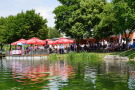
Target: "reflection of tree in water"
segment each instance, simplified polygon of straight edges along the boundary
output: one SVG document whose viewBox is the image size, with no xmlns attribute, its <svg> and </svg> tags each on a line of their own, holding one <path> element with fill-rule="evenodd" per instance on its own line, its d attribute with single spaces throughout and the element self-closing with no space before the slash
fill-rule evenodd
<svg viewBox="0 0 135 90">
<path fill-rule="evenodd" d="M 134 71 L 135 73 L 134 65 L 130 64 L 127 64 L 127 62 L 121 61 L 108 61 L 104 63 L 93 63 L 87 62 L 89 63 L 83 62 L 77 62 L 68 63 L 65 61 L 60 60 L 60 61 L 53 62 L 40 60 L 38 61 L 35 60 L 31 61 L 28 60 L 24 61 L 18 61 L 12 60 L 7 62 L 10 64 L 6 65 L 6 68 L 9 68 L 9 66 L 12 70 L 12 75 L 13 79 L 11 80 L 17 81 L 16 84 L 19 85 L 23 84 L 22 88 L 23 87 L 42 87 L 40 88 L 47 87 L 51 89 L 53 89 L 55 86 L 55 89 L 65 90 L 66 89 L 71 90 L 69 89 L 78 90 L 99 90 L 103 89 L 110 90 L 122 90 L 134 89 L 135 82 Z M 11 78 L 11 73 L 10 76 Z M 129 80 L 128 78 L 129 76 Z"/>
<path fill-rule="evenodd" d="M 3 90 L 10 90 L 8 89 L 12 90 L 11 89 L 13 90 L 13 88 L 14 87 L 15 87 L 15 86 L 16 84 L 16 88 L 14 88 L 15 89 L 14 90 L 17 89 L 16 90 L 21 88 L 18 88 L 19 85 L 21 84 L 15 83 L 15 82 L 13 78 L 12 77 L 12 72 L 10 68 L 7 66 L 10 64 L 6 63 L 9 61 L 5 60 L 0 60 L 0 83 L 1 81 L 0 88 Z"/>
<path fill-rule="evenodd" d="M 112 78 L 110 80 L 108 77 L 108 80 L 113 81 L 112 84 L 113 82 L 115 86 L 117 84 L 122 86 L 121 87 L 121 88 L 124 87 L 123 89 L 127 89 L 125 90 L 131 89 L 135 89 L 135 69 L 134 68 L 135 66 L 130 63 L 130 62 L 122 60 L 109 60 L 105 62 L 106 64 L 106 73 L 110 75 L 107 76 L 113 76 L 109 78 Z"/>
<path fill-rule="evenodd" d="M 71 62 L 73 63 L 69 63 L 73 65 L 75 73 L 74 78 L 73 76 L 71 80 L 70 78 L 68 82 L 68 86 L 63 86 L 62 88 L 63 90 L 67 88 L 67 87 L 72 89 L 79 90 L 99 90 L 103 89 L 108 90 L 126 90 L 124 89 L 128 90 L 127 83 L 127 73 L 128 67 L 126 65 L 127 62 L 108 62 L 97 64 L 99 63 L 95 63 L 87 62 L 89 63 L 83 62 L 85 63 L 81 62 L 76 63 L 74 62 L 75 63 Z"/>
<path fill-rule="evenodd" d="M 73 62 L 69 64 L 72 64 L 74 68 L 75 74 L 72 78 L 73 79 L 69 79 L 67 83 L 68 85 L 60 87 L 62 88 L 60 89 L 64 90 L 68 88 L 70 89 L 77 90 L 95 90 L 96 88 L 95 89 L 96 85 L 95 87 L 96 84 L 95 84 L 97 72 L 98 72 L 98 68 L 100 70 L 102 66 L 102 65 L 100 66 L 96 64 L 93 63 L 93 64 L 88 63 L 84 62 L 79 62 L 75 63 L 77 62 Z"/>
<path fill-rule="evenodd" d="M 128 87 L 131 89 L 135 89 L 135 62 L 134 61 L 130 61 L 129 63 L 128 61 L 128 65 L 129 69 L 128 67 L 129 71 L 129 73 L 128 76 L 129 74 L 128 79 L 129 77 L 128 82 Z"/>
</svg>

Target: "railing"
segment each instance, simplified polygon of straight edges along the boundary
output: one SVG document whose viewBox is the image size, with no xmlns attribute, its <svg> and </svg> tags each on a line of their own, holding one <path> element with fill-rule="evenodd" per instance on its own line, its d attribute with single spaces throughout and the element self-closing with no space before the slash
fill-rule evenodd
<svg viewBox="0 0 135 90">
<path fill-rule="evenodd" d="M 6 54 L 4 55 L 42 55 L 49 54 L 49 50 L 47 49 L 38 49 L 34 50 L 34 49 L 30 51 L 26 50 L 23 52 L 22 50 L 21 53 L 19 51 L 15 50 L 14 51 L 12 54 L 10 51 L 6 51 Z"/>
</svg>

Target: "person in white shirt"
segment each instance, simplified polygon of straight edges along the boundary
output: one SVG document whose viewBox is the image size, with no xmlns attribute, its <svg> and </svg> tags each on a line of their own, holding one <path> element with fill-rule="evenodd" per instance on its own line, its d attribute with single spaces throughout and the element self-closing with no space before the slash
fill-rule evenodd
<svg viewBox="0 0 135 90">
<path fill-rule="evenodd" d="M 59 53 L 62 54 L 64 53 L 64 47 L 61 43 L 59 47 Z"/>
</svg>

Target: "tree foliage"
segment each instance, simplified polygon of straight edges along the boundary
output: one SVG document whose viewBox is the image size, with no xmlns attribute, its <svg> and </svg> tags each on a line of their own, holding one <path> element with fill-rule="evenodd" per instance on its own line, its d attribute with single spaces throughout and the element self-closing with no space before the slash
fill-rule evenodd
<svg viewBox="0 0 135 90">
<path fill-rule="evenodd" d="M 61 37 L 61 35 L 59 31 L 55 28 L 48 27 L 48 36 L 47 36 L 49 39 Z"/>
<path fill-rule="evenodd" d="M 113 30 L 113 25 L 115 21 L 113 10 L 114 5 L 110 3 L 107 3 L 107 4 L 103 6 L 103 12 L 101 12 L 98 16 L 100 20 L 100 21 L 96 26 L 95 24 L 94 30 L 93 34 L 94 32 L 94 38 L 99 39 L 103 38 L 107 38 L 111 35 L 113 34 L 112 28 Z"/>
<path fill-rule="evenodd" d="M 134 4 L 135 6 L 135 1 L 131 0 L 120 0 L 122 1 L 113 0 L 115 17 L 114 32 L 120 34 L 124 34 L 126 39 L 126 42 L 128 42 L 128 39 L 130 35 L 134 30 L 135 32 L 135 9 Z M 128 36 L 127 33 L 127 32 L 129 32 Z"/>
<path fill-rule="evenodd" d="M 73 36 L 70 31 L 69 33 L 70 28 L 71 30 L 72 25 L 69 24 L 68 21 L 71 16 L 71 13 L 79 8 L 79 1 L 81 0 L 58 0 L 62 5 L 59 6 L 55 8 L 56 9 L 52 12 L 57 16 L 55 16 L 55 20 L 56 28 L 61 32 L 67 33 L 65 34 L 68 36 Z"/>
<path fill-rule="evenodd" d="M 18 40 L 18 39 L 25 38 L 23 39 L 28 39 L 32 37 L 41 37 L 40 34 L 41 36 L 41 32 L 43 36 L 46 37 L 46 34 L 45 33 L 47 29 L 47 24 L 46 26 L 47 20 L 45 19 L 42 18 L 44 17 L 41 17 L 39 13 L 37 13 L 39 14 L 35 13 L 35 10 L 26 10 L 28 11 L 24 12 L 23 11 L 14 16 L 9 16 L 5 18 L 1 18 L 0 19 L 0 20 L 4 22 L 2 23 L 0 24 L 0 28 L 2 32 L 0 34 L 1 37 L 4 41 L 4 43 L 11 43 Z M 4 21 L 2 20 L 4 19 Z"/>
</svg>

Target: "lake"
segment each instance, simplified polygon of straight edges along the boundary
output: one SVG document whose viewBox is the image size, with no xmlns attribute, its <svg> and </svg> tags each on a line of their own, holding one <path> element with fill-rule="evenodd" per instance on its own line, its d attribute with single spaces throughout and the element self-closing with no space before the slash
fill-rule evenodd
<svg viewBox="0 0 135 90">
<path fill-rule="evenodd" d="M 52 61 L 48 60 L 0 60 L 0 86 L 1 90 L 130 90 L 135 89 L 135 64 L 134 62 L 122 61 L 124 60 L 119 61 L 115 60 L 116 61 L 110 60 L 98 63 L 88 62 L 78 62 L 63 60 Z"/>
</svg>

